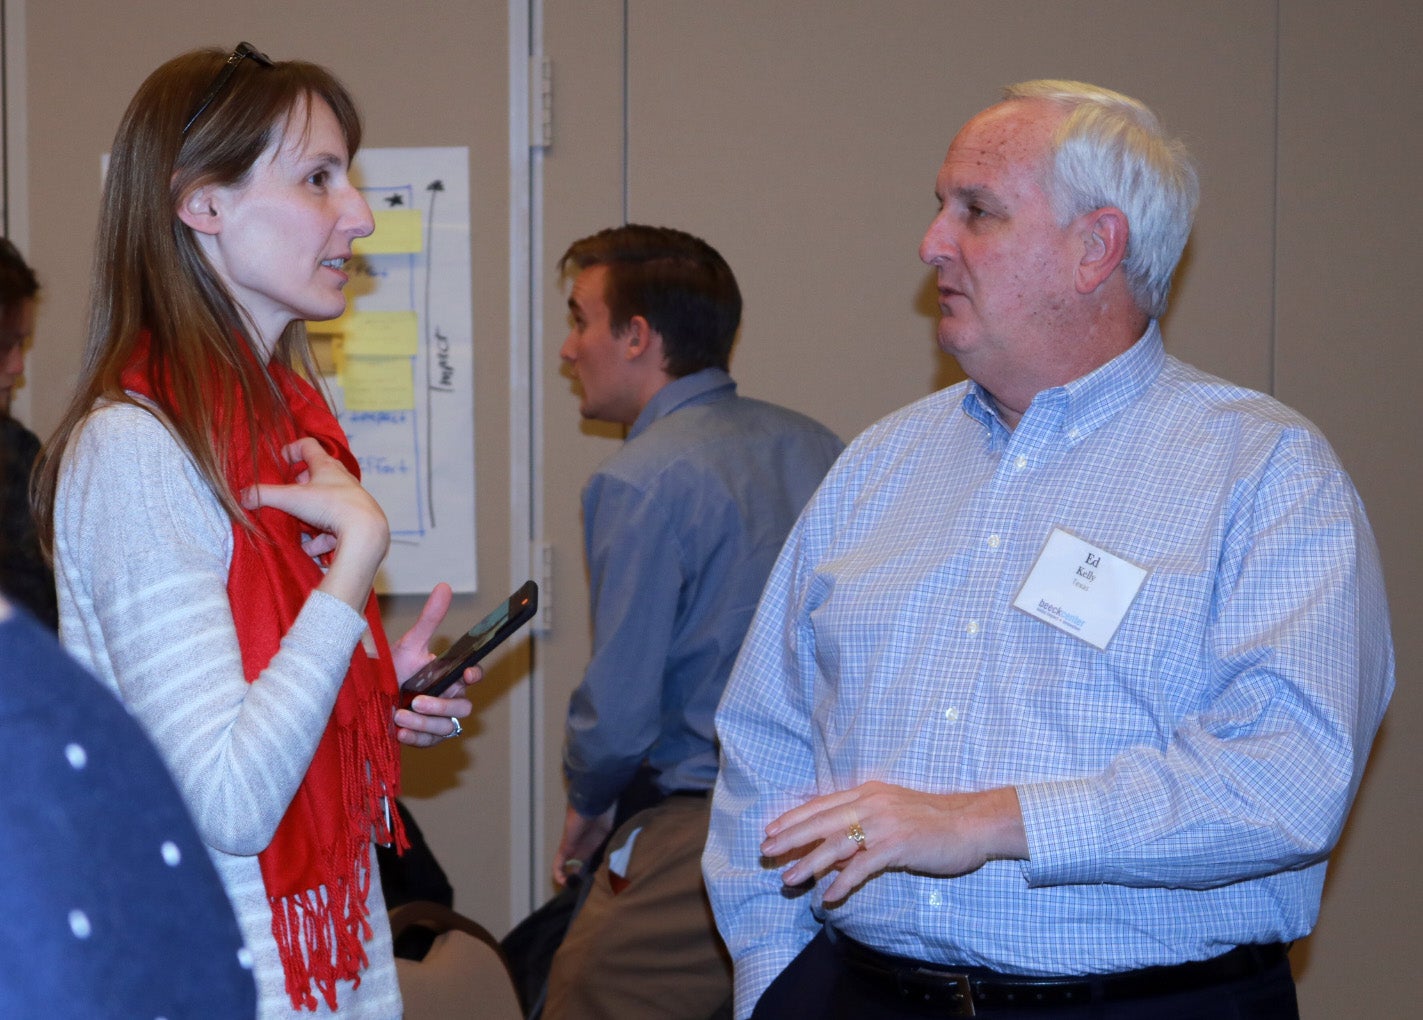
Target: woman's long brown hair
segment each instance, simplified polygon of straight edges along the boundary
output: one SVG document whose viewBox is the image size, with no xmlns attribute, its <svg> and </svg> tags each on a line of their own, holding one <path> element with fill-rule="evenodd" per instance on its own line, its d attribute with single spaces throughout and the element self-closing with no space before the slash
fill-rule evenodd
<svg viewBox="0 0 1423 1020">
<path fill-rule="evenodd" d="M 226 475 L 226 451 L 237 441 L 256 447 L 287 415 L 266 370 L 246 347 L 251 324 L 207 261 L 192 234 L 175 213 L 183 199 L 200 187 L 239 185 L 289 121 L 319 99 L 330 105 L 353 157 L 362 137 L 359 113 L 344 86 L 324 68 L 297 60 L 266 66 L 249 59 L 240 61 L 228 82 L 185 135 L 181 129 L 221 71 L 228 54 L 202 49 L 172 59 L 153 72 L 134 95 L 115 136 L 103 192 L 91 285 L 92 295 L 84 360 L 77 389 L 59 425 L 42 452 L 35 474 L 32 501 L 41 543 L 52 556 L 54 504 L 63 454 L 70 440 L 99 401 L 136 403 L 121 385 L 122 372 L 134 361 L 143 334 L 149 334 L 148 380 L 162 418 L 235 523 L 249 525 Z M 313 378 L 304 322 L 295 321 L 284 331 L 273 352 L 274 361 L 301 367 Z"/>
</svg>

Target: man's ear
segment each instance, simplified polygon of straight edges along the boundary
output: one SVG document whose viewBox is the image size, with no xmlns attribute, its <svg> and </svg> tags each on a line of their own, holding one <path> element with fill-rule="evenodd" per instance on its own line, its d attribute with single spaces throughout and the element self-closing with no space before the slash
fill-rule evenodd
<svg viewBox="0 0 1423 1020">
<path fill-rule="evenodd" d="M 662 360 L 662 337 L 643 316 L 634 315 L 630 319 L 624 331 L 623 338 L 626 342 L 624 358 L 629 361 L 638 361 L 651 355 L 652 362 L 660 367 Z"/>
<path fill-rule="evenodd" d="M 1083 240 L 1082 256 L 1076 268 L 1075 281 L 1077 291 L 1085 295 L 1093 292 L 1110 277 L 1125 258 L 1130 231 L 1126 215 L 1119 209 L 1107 205 L 1083 215 L 1081 236 Z"/>
<path fill-rule="evenodd" d="M 191 191 L 180 202 L 177 209 L 177 215 L 183 223 L 199 233 L 214 235 L 220 232 L 222 224 L 214 199 L 213 189 L 207 186 L 202 186 Z"/>
</svg>

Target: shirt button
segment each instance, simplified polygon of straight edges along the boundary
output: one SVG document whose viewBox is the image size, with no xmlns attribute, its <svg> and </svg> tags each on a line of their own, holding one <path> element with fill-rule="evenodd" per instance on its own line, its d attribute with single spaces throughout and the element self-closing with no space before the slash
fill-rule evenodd
<svg viewBox="0 0 1423 1020">
<path fill-rule="evenodd" d="M 1074 440 L 1078 439 L 1080 435 L 1079 429 L 1075 428 L 1071 428 L 1068 432 L 1068 437 Z"/>
<path fill-rule="evenodd" d="M 1028 458 L 1022 454 L 1018 454 L 1014 461 L 1014 465 L 1017 470 L 1022 470 L 1026 468 L 1028 464 Z"/>
<path fill-rule="evenodd" d="M 928 902 L 930 906 L 937 908 L 944 906 L 944 897 L 941 890 L 936 889 L 931 891 L 928 897 Z"/>
<path fill-rule="evenodd" d="M 980 628 L 979 622 L 975 620 L 968 623 L 965 628 L 966 632 L 970 635 L 975 635 L 979 632 Z"/>
<path fill-rule="evenodd" d="M 997 549 L 1001 543 L 1001 539 L 999 535 L 993 534 L 987 540 L 987 544 L 990 549 Z"/>
<path fill-rule="evenodd" d="M 944 716 L 947 721 L 952 722 L 956 722 L 959 717 L 959 712 L 957 708 L 953 706 L 949 706 L 944 711 Z"/>
</svg>

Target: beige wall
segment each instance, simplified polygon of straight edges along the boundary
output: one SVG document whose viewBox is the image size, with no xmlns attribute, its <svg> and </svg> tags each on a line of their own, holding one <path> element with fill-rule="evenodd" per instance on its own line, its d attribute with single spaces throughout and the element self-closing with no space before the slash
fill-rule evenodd
<svg viewBox="0 0 1423 1020">
<path fill-rule="evenodd" d="M 1306 944 L 1303 998 L 1309 1016 L 1412 1016 L 1419 1011 L 1409 990 L 1423 936 L 1423 904 L 1417 861 L 1423 837 L 1419 775 L 1423 773 L 1423 748 L 1411 735 L 1423 722 L 1418 680 L 1423 634 L 1408 622 L 1413 592 L 1423 584 L 1423 545 L 1418 528 L 1423 501 L 1423 457 L 1413 411 L 1423 367 L 1423 314 L 1414 293 L 1414 274 L 1423 259 L 1423 204 L 1419 200 L 1416 168 L 1423 164 L 1423 77 L 1416 57 L 1423 39 L 1423 7 L 1398 0 L 1373 0 L 1357 5 L 1282 3 L 1280 22 L 1275 328 L 1276 394 L 1320 424 L 1353 475 L 1375 527 L 1390 593 L 1399 682 L 1347 832 L 1333 857 L 1319 928 Z"/>
</svg>

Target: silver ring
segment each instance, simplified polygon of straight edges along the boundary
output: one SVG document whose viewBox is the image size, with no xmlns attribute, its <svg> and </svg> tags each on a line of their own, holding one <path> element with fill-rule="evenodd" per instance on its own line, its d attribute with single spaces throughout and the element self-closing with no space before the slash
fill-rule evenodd
<svg viewBox="0 0 1423 1020">
<path fill-rule="evenodd" d="M 459 718 L 451 716 L 450 719 L 454 728 L 447 736 L 447 738 L 452 738 L 461 736 L 463 731 Z"/>
</svg>

